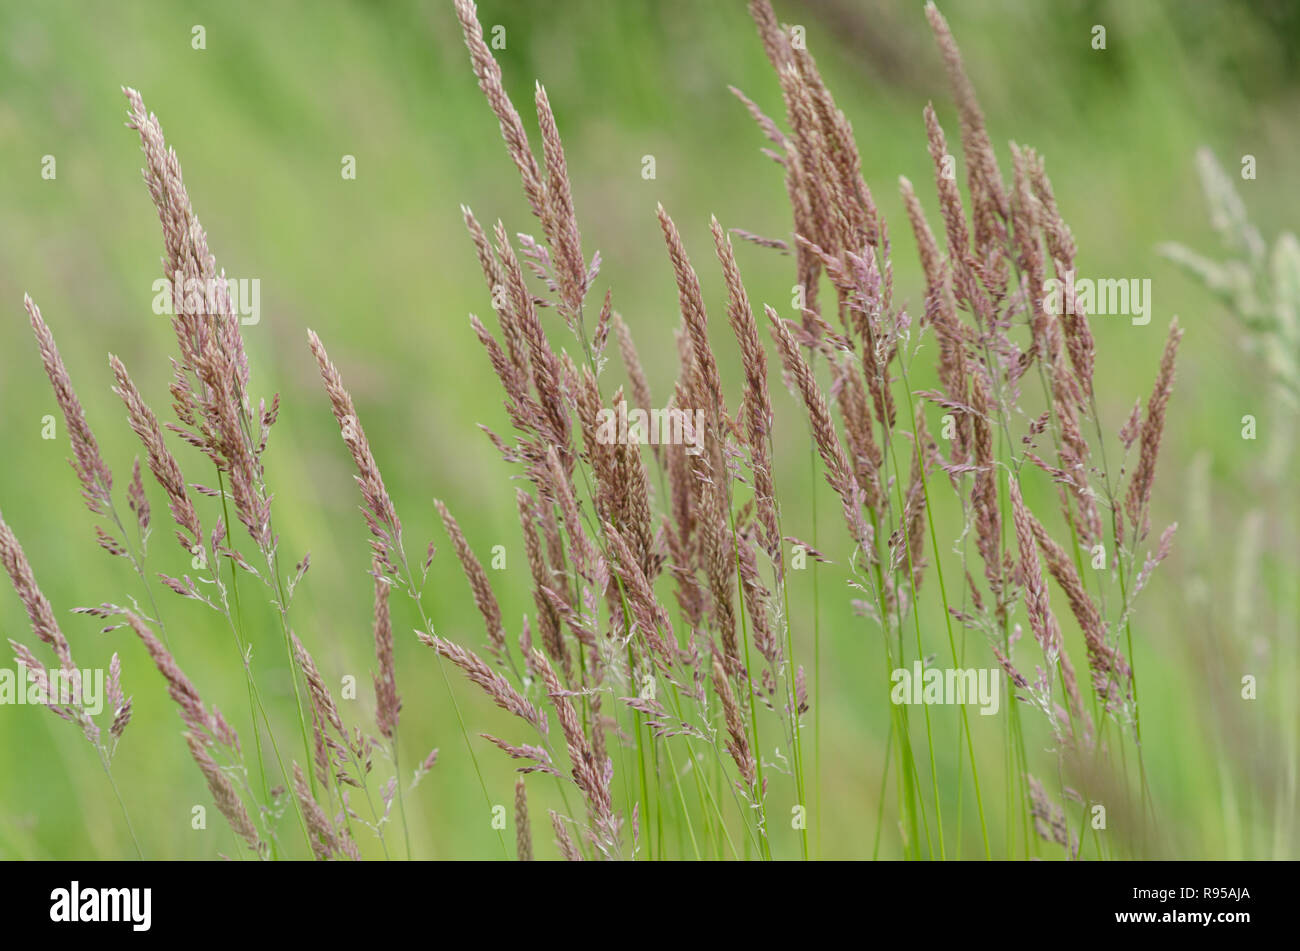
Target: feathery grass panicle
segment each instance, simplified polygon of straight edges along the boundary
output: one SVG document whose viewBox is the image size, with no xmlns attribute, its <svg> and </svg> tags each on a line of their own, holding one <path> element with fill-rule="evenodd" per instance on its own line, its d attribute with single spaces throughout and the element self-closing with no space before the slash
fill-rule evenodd
<svg viewBox="0 0 1300 951">
<path fill-rule="evenodd" d="M 165 442 L 157 418 L 143 399 L 120 359 L 111 353 L 108 358 L 116 380 L 113 391 L 121 398 L 127 409 L 128 421 L 145 448 L 149 469 L 168 497 L 169 509 L 178 528 L 177 539 L 187 553 L 203 545 L 203 531 L 180 468 Z"/>
<path fill-rule="evenodd" d="M 525 781 L 522 776 L 516 779 L 515 794 L 515 814 L 517 857 L 519 861 L 533 861 L 532 837 L 529 819 Z"/>
<path fill-rule="evenodd" d="M 790 62 L 792 55 L 791 45 L 788 36 L 778 20 L 769 0 L 750 0 L 748 7 L 751 18 L 755 23 L 761 40 L 771 65 L 778 73 Z"/>
<path fill-rule="evenodd" d="M 531 724 L 541 733 L 548 733 L 547 715 L 531 703 L 502 675 L 494 670 L 473 652 L 439 636 L 421 632 L 419 638 L 425 645 L 433 649 L 456 665 L 500 707 Z"/>
<path fill-rule="evenodd" d="M 474 215 L 470 207 L 462 204 L 460 208 L 462 216 L 470 235 L 488 289 L 495 293 L 496 289 L 504 286 L 504 277 L 487 233 Z M 512 347 L 512 358 L 516 352 Z"/>
<path fill-rule="evenodd" d="M 769 604 L 771 593 L 763 584 L 759 572 L 757 555 L 754 544 L 746 539 L 737 545 L 739 564 L 738 572 L 743 586 L 745 606 L 754 645 L 766 660 L 776 668 L 783 662 L 783 651 L 777 634 L 772 627 Z"/>
<path fill-rule="evenodd" d="M 612 762 L 597 760 L 569 694 L 565 689 L 546 657 L 539 651 L 534 651 L 534 666 L 539 672 L 561 725 L 572 768 L 572 779 L 586 799 L 591 821 L 591 836 L 595 846 L 607 855 L 618 849 L 619 818 L 613 812 L 610 785 Z"/>
<path fill-rule="evenodd" d="M 882 507 L 881 470 L 885 460 L 873 434 L 873 424 L 865 387 L 859 365 L 847 355 L 838 364 L 832 389 L 844 426 L 845 437 L 856 480 L 862 492 L 864 503 L 870 512 L 879 512 Z"/>
<path fill-rule="evenodd" d="M 62 719 L 72 721 L 73 717 L 70 711 L 59 704 L 51 702 L 54 698 L 46 668 L 26 645 L 10 639 L 9 644 L 14 653 L 16 663 L 27 670 L 29 678 L 47 700 L 45 706 Z"/>
<path fill-rule="evenodd" d="M 1046 562 L 1046 567 L 1065 595 L 1084 637 L 1095 690 L 1107 710 L 1118 708 L 1131 694 L 1132 670 L 1118 649 L 1110 644 L 1107 625 L 1093 598 L 1087 593 L 1075 565 L 1063 547 L 1050 536 L 1040 522 L 1030 514 L 1026 513 L 1028 525 Z"/>
<path fill-rule="evenodd" d="M 900 176 L 900 191 L 903 197 L 906 211 L 918 248 L 918 253 L 927 284 L 927 295 L 940 294 L 945 285 L 947 270 L 932 231 L 925 217 L 919 200 L 910 181 L 905 177 Z"/>
<path fill-rule="evenodd" d="M 760 341 L 757 326 L 735 257 L 731 242 L 714 216 L 711 223 L 717 254 L 722 267 L 729 297 L 728 318 L 739 345 L 746 381 L 743 405 L 746 438 L 751 455 L 751 466 L 753 471 L 756 509 L 763 532 L 764 548 L 774 557 L 779 556 L 780 544 L 775 500 L 776 492 L 771 469 L 771 455 L 772 409 L 768 390 L 766 354 Z"/>
<path fill-rule="evenodd" d="M 925 11 L 943 57 L 960 117 L 963 148 L 968 174 L 968 183 L 973 205 L 975 248 L 981 263 L 988 265 L 995 256 L 1000 262 L 999 248 L 1005 246 L 1007 236 L 1005 224 L 1010 212 L 1010 205 L 987 130 L 984 116 L 964 67 L 960 53 L 946 21 L 933 2 L 928 2 Z"/>
<path fill-rule="evenodd" d="M 556 837 L 556 843 L 561 853 L 561 857 L 567 861 L 582 861 L 583 859 L 567 827 L 565 819 L 554 810 L 550 810 L 549 813 L 554 833 Z"/>
<path fill-rule="evenodd" d="M 1018 480 L 1009 476 L 1008 485 L 1020 561 L 1020 573 L 1025 589 L 1024 597 L 1031 630 L 1042 651 L 1049 671 L 1059 668 L 1070 711 L 1072 728 L 1085 739 L 1091 734 L 1091 720 L 1083 705 L 1078 689 L 1073 667 L 1065 647 L 1063 635 L 1051 607 L 1047 587 L 1043 579 L 1036 541 L 1033 518 L 1024 503 Z"/>
<path fill-rule="evenodd" d="M 654 581 L 663 565 L 655 550 L 649 474 L 642 455 L 636 446 L 619 443 L 616 447 L 618 464 L 609 477 L 623 487 L 621 508 L 618 514 L 618 521 L 629 534 L 639 565 L 649 580 Z"/>
<path fill-rule="evenodd" d="M 120 740 L 132 717 L 133 707 L 132 698 L 125 696 L 121 685 L 121 662 L 118 653 L 114 652 L 110 660 L 108 684 L 106 690 L 106 700 L 108 707 L 114 712 L 110 728 L 110 734 L 114 742 Z"/>
<path fill-rule="evenodd" d="M 1069 857 L 1077 859 L 1079 845 L 1077 837 L 1070 831 L 1064 809 L 1051 800 L 1041 782 L 1031 774 L 1027 779 L 1029 785 L 1032 808 L 1031 812 L 1036 833 L 1044 840 L 1069 849 Z"/>
<path fill-rule="evenodd" d="M 211 794 L 219 810 L 236 834 L 245 841 L 248 847 L 261 858 L 266 858 L 268 845 L 263 842 L 236 788 L 225 771 L 216 761 L 210 751 L 208 741 L 188 730 L 184 736 L 193 757 L 204 776 Z"/>
<path fill-rule="evenodd" d="M 381 735 L 390 740 L 395 739 L 402 703 L 396 684 L 394 653 L 394 639 L 389 604 L 390 583 L 383 574 L 379 558 L 372 559 L 372 573 L 374 580 L 374 621 L 373 630 L 376 658 L 378 670 L 373 677 L 376 700 L 376 725 Z"/>
<path fill-rule="evenodd" d="M 197 224 L 181 172 L 179 160 L 174 150 L 168 147 L 157 117 L 148 111 L 139 92 L 130 88 L 122 88 L 130 106 L 127 126 L 138 132 L 146 162 L 143 176 L 161 220 L 165 246 L 164 266 L 169 277 L 179 273 L 186 274 L 188 268 L 202 269 L 207 265 L 206 238 Z M 172 287 L 173 293 L 183 299 L 184 288 Z M 201 328 L 196 325 L 185 328 L 197 333 Z"/>
<path fill-rule="evenodd" d="M 548 241 L 554 252 L 562 312 L 571 328 L 576 331 L 587 289 L 587 271 L 581 248 L 581 241 L 575 213 L 565 157 L 554 115 L 544 88 L 539 81 L 535 87 L 535 102 L 547 172 L 548 215 L 543 219 Z"/>
<path fill-rule="evenodd" d="M 519 336 L 526 346 L 537 396 L 539 434 L 560 452 L 568 470 L 572 466 L 571 449 L 571 422 L 566 409 L 568 405 L 561 387 L 563 375 L 560 361 L 550 347 L 532 294 L 527 288 L 522 269 L 502 224 L 498 222 L 494 230 L 497 254 L 506 280 L 508 310 L 501 311 L 502 321 L 512 320 Z"/>
<path fill-rule="evenodd" d="M 1008 478 L 1008 488 L 1012 505 L 1013 521 L 1020 557 L 1020 574 L 1025 587 L 1025 602 L 1031 630 L 1040 646 L 1049 665 L 1053 664 L 1062 646 L 1061 631 L 1051 610 L 1047 587 L 1043 580 L 1031 519 L 1023 500 L 1018 482 L 1015 478 Z"/>
<path fill-rule="evenodd" d="M 721 660 L 715 655 L 713 659 L 712 676 L 714 688 L 721 704 L 729 736 L 727 748 L 735 763 L 746 786 L 752 789 L 757 781 L 756 762 L 749 741 L 744 720 L 739 709 L 734 692 Z"/>
<path fill-rule="evenodd" d="M 269 847 L 260 837 L 237 789 L 224 768 L 218 764 L 211 752 L 214 748 L 222 749 L 226 757 L 235 761 L 230 770 L 243 774 L 242 753 L 238 736 L 215 706 L 209 712 L 194 685 L 185 674 L 169 651 L 140 617 L 132 611 L 119 610 L 127 624 L 141 640 L 167 684 L 167 689 L 187 727 L 184 737 L 194 759 L 203 774 L 218 808 L 236 833 L 261 857 L 266 857 Z M 121 716 L 120 710 L 114 721 L 114 728 Z"/>
<path fill-rule="evenodd" d="M 741 643 L 737 635 L 738 622 L 734 600 L 737 590 L 734 579 L 736 573 L 735 536 L 729 522 L 728 486 L 723 477 L 720 446 L 715 442 L 712 447 L 707 479 L 702 496 L 699 518 L 702 531 L 699 556 L 712 602 L 712 619 L 729 673 L 743 680 L 747 675 L 742 659 Z"/>
<path fill-rule="evenodd" d="M 172 390 L 181 422 L 193 427 L 186 437 L 247 486 L 250 494 L 258 476 L 250 423 L 254 422 L 245 400 L 249 379 L 249 368 L 238 317 L 232 307 L 224 272 L 218 273 L 205 232 L 193 210 L 175 151 L 167 146 L 160 124 L 152 113 L 148 113 L 138 91 L 123 88 L 130 107 L 128 125 L 139 134 L 146 161 L 143 177 L 159 215 L 164 237 L 164 269 L 171 288 L 175 329 L 181 356 Z M 264 543 L 263 503 L 241 490 L 235 500 L 254 539 Z"/>
<path fill-rule="evenodd" d="M 788 158 L 783 153 L 788 152 L 790 145 L 788 138 L 773 119 L 763 112 L 761 108 L 740 90 L 734 86 L 727 86 L 728 90 L 741 102 L 767 138 L 780 148 L 780 152 L 764 149 L 766 154 L 784 168 L 788 163 Z M 771 239 L 763 239 L 741 229 L 732 229 L 735 233 L 762 246 L 780 249 L 789 249 L 785 242 Z"/>
<path fill-rule="evenodd" d="M 1192 276 L 1227 305 L 1244 330 L 1243 345 L 1265 365 L 1279 399 L 1290 409 L 1300 408 L 1300 240 L 1290 231 L 1278 235 L 1271 248 L 1249 218 L 1240 193 L 1208 147 L 1197 150 L 1196 161 L 1211 225 L 1228 257 L 1216 261 L 1177 243 L 1162 243 L 1157 250 Z M 1293 437 L 1277 440 L 1269 465 L 1271 480 L 1276 480 L 1290 450 Z"/>
<path fill-rule="evenodd" d="M 182 719 L 188 726 L 190 734 L 205 741 L 214 741 L 235 751 L 239 749 L 238 737 L 216 707 L 209 712 L 195 686 L 180 667 L 171 653 L 142 618 L 129 610 L 121 612 L 127 624 L 141 640 L 155 665 L 166 681 L 169 694 L 177 706 Z"/>
<path fill-rule="evenodd" d="M 1046 271 L 1040 236 L 1042 209 L 1030 186 L 1027 169 L 1030 158 L 1027 152 L 1012 142 L 1013 166 L 1013 187 L 1011 195 L 1011 217 L 1016 255 L 1015 261 L 1025 282 L 1025 291 L 1032 313 L 1029 319 L 1034 355 L 1045 358 L 1051 355 L 1047 337 L 1052 315 L 1046 314 L 1043 306 Z"/>
<path fill-rule="evenodd" d="M 317 860 L 323 861 L 328 859 L 339 849 L 333 826 L 319 804 L 313 797 L 301 767 L 298 763 L 293 762 L 293 771 L 294 794 L 300 803 L 309 833 L 309 843 Z"/>
<path fill-rule="evenodd" d="M 52 333 L 43 319 L 39 309 L 30 296 L 24 295 L 24 302 L 34 334 L 37 340 L 46 372 L 53 388 L 56 401 L 64 417 L 73 451 L 73 457 L 70 462 L 82 486 L 82 493 L 88 507 L 93 514 L 108 515 L 111 508 L 112 473 L 100 454 L 95 437 L 86 420 L 84 410 L 75 392 Z"/>
<path fill-rule="evenodd" d="M 470 54 L 472 66 L 481 88 L 498 120 L 509 153 L 520 173 L 525 193 L 534 214 L 544 222 L 549 213 L 547 188 L 529 145 L 522 121 L 504 88 L 501 70 L 483 38 L 482 29 L 477 18 L 475 4 L 469 0 L 456 0 L 456 10 Z"/>
<path fill-rule="evenodd" d="M 716 359 L 709 340 L 705 307 L 698 277 L 690 261 L 675 224 L 660 203 L 657 207 L 657 214 L 677 282 L 680 308 L 690 342 L 696 377 L 692 382 L 692 398 L 695 406 L 704 408 L 710 420 L 726 419 L 727 414 Z"/>
<path fill-rule="evenodd" d="M 910 566 L 911 586 L 914 593 L 920 591 L 926 565 L 924 554 L 925 542 L 924 528 L 926 519 L 925 480 L 936 450 L 926 426 L 923 404 L 918 404 L 913 422 L 912 438 L 917 446 L 917 451 L 911 453 L 910 476 L 904 503 L 903 521 L 908 548 L 907 561 Z"/>
<path fill-rule="evenodd" d="M 147 496 L 144 489 L 139 458 L 133 459 L 132 476 L 128 488 L 128 502 L 130 510 L 136 517 L 138 531 L 143 543 L 149 535 L 151 520 L 151 511 Z"/>
<path fill-rule="evenodd" d="M 311 655 L 296 635 L 291 633 L 291 640 L 295 655 L 301 668 L 310 693 L 313 707 L 323 721 L 334 727 L 337 733 L 344 737 L 348 735 L 335 702 Z"/>
<path fill-rule="evenodd" d="M 1150 528 L 1150 507 L 1156 464 L 1165 422 L 1166 409 L 1173 389 L 1177 351 L 1183 332 L 1179 326 L 1178 320 L 1175 316 L 1171 323 L 1158 375 L 1148 402 L 1145 416 L 1141 428 L 1139 461 L 1131 479 L 1125 502 L 1125 510 L 1135 532 L 1135 542 L 1145 538 Z"/>
<path fill-rule="evenodd" d="M 991 415 L 993 411 L 992 399 L 984 371 L 978 370 L 972 375 L 973 439 L 972 453 L 976 472 L 971 494 L 971 503 L 975 516 L 976 544 L 985 566 L 985 573 L 990 589 L 999 601 L 1003 585 L 1003 560 L 1001 544 L 1001 516 L 999 508 Z"/>
<path fill-rule="evenodd" d="M 292 765 L 294 794 L 298 801 L 309 833 L 308 839 L 316 860 L 345 859 L 359 862 L 361 855 L 348 829 L 340 823 L 332 821 L 312 795 L 302 768 L 295 761 Z"/>
<path fill-rule="evenodd" d="M 814 441 L 827 469 L 827 480 L 840 497 L 845 518 L 855 542 L 867 553 L 873 550 L 870 534 L 862 515 L 863 506 L 861 492 L 834 426 L 828 406 L 811 368 L 800 353 L 793 335 L 785 323 L 770 306 L 765 306 L 774 339 L 787 374 L 802 397 L 809 416 Z"/>
<path fill-rule="evenodd" d="M 1067 277 L 1075 268 L 1076 249 L 1071 231 L 1062 218 L 1049 180 L 1046 174 L 1043 158 L 1032 149 L 1027 149 L 1022 153 L 1025 157 L 1025 174 L 1038 204 L 1041 230 L 1058 279 L 1066 281 L 1066 289 L 1063 293 L 1061 313 L 1057 315 L 1064 338 L 1065 347 L 1073 367 L 1074 379 L 1083 400 L 1092 398 L 1095 355 L 1095 343 L 1085 310 Z M 1081 404 L 1081 412 L 1088 408 Z M 1064 299 L 1065 292 L 1071 296 Z"/>
<path fill-rule="evenodd" d="M 53 650 L 62 670 L 69 672 L 76 670 L 69 644 L 54 616 L 52 606 L 41 591 L 25 553 L 13 531 L 0 512 L 0 562 L 9 576 L 15 590 L 24 606 L 36 636 Z"/>
<path fill-rule="evenodd" d="M 653 659 L 665 672 L 676 663 L 676 641 L 668 612 L 657 603 L 652 586 L 623 536 L 610 522 L 605 524 L 605 534 L 610 546 L 612 566 L 625 588 L 627 600 L 638 628 L 650 646 Z"/>
<path fill-rule="evenodd" d="M 554 606 L 544 593 L 547 588 L 554 583 L 543 550 L 536 523 L 537 517 L 532 497 L 521 489 L 516 489 L 516 500 L 523 536 L 525 555 L 529 565 L 534 588 L 534 602 L 537 609 L 537 621 L 543 646 L 549 656 L 567 668 L 569 663 L 567 649 L 561 639 L 558 615 Z M 531 664 L 531 654 L 525 652 L 525 662 Z"/>
<path fill-rule="evenodd" d="M 308 330 L 310 348 L 316 358 L 325 389 L 344 441 L 352 455 L 358 471 L 356 477 L 365 504 L 363 510 L 367 524 L 376 539 L 376 553 L 389 565 L 398 564 L 398 552 L 401 542 L 401 524 L 354 407 L 351 395 L 344 384 L 340 373 L 331 361 L 320 339 L 314 331 Z"/>
<path fill-rule="evenodd" d="M 117 708 L 110 732 L 112 744 L 101 745 L 102 731 L 84 704 L 83 682 L 77 669 L 64 669 L 52 675 L 27 646 L 13 640 L 9 640 L 16 664 L 25 671 L 30 685 L 35 687 L 47 708 L 58 717 L 80 727 L 86 740 L 97 748 L 106 772 L 115 744 L 130 717 L 130 701 L 124 701 L 124 708 Z"/>
<path fill-rule="evenodd" d="M 1044 159 L 1031 149 L 1027 170 L 1031 186 L 1043 209 L 1044 236 L 1051 258 L 1057 265 L 1057 274 L 1063 275 L 1074 268 L 1077 249 L 1071 230 L 1065 222 L 1058 207 L 1053 189 L 1046 172 Z"/>
<path fill-rule="evenodd" d="M 469 582 L 475 603 L 485 622 L 489 643 L 489 648 L 500 661 L 507 655 L 507 642 L 499 606 L 482 565 L 468 543 L 459 525 L 442 500 L 435 499 L 434 504 L 439 513 L 445 529 L 451 539 L 459 561 Z"/>
<path fill-rule="evenodd" d="M 953 274 L 953 289 L 957 302 L 963 305 L 975 315 L 979 331 L 985 333 L 992 318 L 992 305 L 985 291 L 977 281 L 975 263 L 970 245 L 970 233 L 959 189 L 954 178 L 947 174 L 948 153 L 946 139 L 932 105 L 926 105 L 924 112 L 930 154 L 935 170 L 935 179 L 941 215 L 944 221 L 949 263 Z"/>
<path fill-rule="evenodd" d="M 590 580 L 602 573 L 603 557 L 585 529 L 573 488 L 556 447 L 551 445 L 548 450 L 549 471 L 544 474 L 548 477 L 547 488 L 554 502 L 558 505 L 566 531 L 571 541 L 575 570 Z M 558 546 L 551 546 L 554 552 Z"/>
</svg>

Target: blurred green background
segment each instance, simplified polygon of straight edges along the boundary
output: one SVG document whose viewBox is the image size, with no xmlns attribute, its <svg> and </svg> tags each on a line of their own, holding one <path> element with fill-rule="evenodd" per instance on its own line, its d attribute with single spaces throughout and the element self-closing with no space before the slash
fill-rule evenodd
<svg viewBox="0 0 1300 951">
<path fill-rule="evenodd" d="M 319 332 L 347 381 L 414 550 L 439 544 L 428 588 L 439 633 L 480 648 L 483 628 L 430 500 L 445 499 L 485 563 L 494 544 L 506 545 L 510 569 L 491 573 L 512 636 L 532 607 L 508 470 L 475 425 L 509 431 L 497 384 L 467 321 L 491 308 L 457 205 L 512 232 L 537 228 L 472 74 L 451 2 L 16 3 L 0 2 L 0 182 L 0 510 L 18 535 L 83 667 L 120 650 L 136 713 L 113 766 L 147 857 L 209 858 L 236 848 L 186 750 L 174 708 L 140 644 L 68 610 L 139 593 L 128 564 L 98 551 L 69 466 L 67 439 L 41 440 L 41 417 L 58 413 L 21 305 L 28 291 L 51 326 L 105 455 L 124 488 L 138 445 L 113 394 L 106 353 L 118 353 L 159 415 L 165 417 L 172 331 L 150 308 L 162 244 L 119 86 L 137 87 L 180 156 L 192 202 L 227 275 L 261 279 L 261 324 L 245 328 L 255 396 L 283 395 L 267 458 L 282 555 L 291 564 L 310 549 L 313 563 L 293 608 L 294 624 L 330 683 L 356 675 L 361 699 L 343 705 L 359 725 L 371 722 L 370 557 L 350 467 L 306 344 L 307 327 Z M 1234 177 L 1244 154 L 1257 157 L 1258 180 L 1238 183 L 1253 219 L 1268 239 L 1300 219 L 1294 160 L 1300 149 L 1300 10 L 1294 3 L 1060 2 L 942 3 L 962 49 L 1005 170 L 1009 140 L 1039 148 L 1079 247 L 1081 273 L 1153 280 L 1153 322 L 1095 321 L 1098 391 L 1110 434 L 1150 389 L 1170 316 L 1180 313 L 1186 333 L 1157 483 L 1155 525 L 1207 514 L 1208 549 L 1180 541 L 1142 598 L 1135 634 L 1145 745 L 1166 853 L 1196 857 L 1297 857 L 1253 791 L 1255 771 L 1295 790 L 1294 670 L 1279 662 L 1295 632 L 1295 526 L 1265 520 L 1261 574 L 1239 578 L 1237 526 L 1249 508 L 1295 491 L 1259 484 L 1260 460 L 1275 432 L 1296 423 L 1273 404 L 1227 310 L 1153 251 L 1165 239 L 1215 253 L 1192 157 L 1207 144 Z M 661 406 L 675 376 L 676 291 L 653 211 L 660 200 L 677 221 L 702 279 L 732 395 L 740 385 L 708 221 L 784 238 L 790 219 L 779 170 L 757 150 L 765 142 L 727 86 L 731 83 L 780 117 L 779 89 L 741 2 L 482 2 L 480 20 L 506 27 L 503 75 L 528 124 L 533 78 L 545 83 L 566 145 L 585 251 L 602 251 L 601 279 L 634 333 Z M 923 286 L 896 183 L 909 177 L 938 228 L 921 108 L 932 99 L 955 147 L 958 124 L 920 3 L 885 0 L 775 3 L 781 20 L 805 24 L 810 48 L 857 133 L 866 178 L 892 227 L 897 295 L 919 310 Z M 851 613 L 842 564 L 819 568 L 821 765 L 814 855 L 870 856 L 890 715 L 878 688 L 879 636 Z M 106 778 L 79 733 L 38 707 L 0 707 L 0 857 L 124 857 L 133 853 Z M 418 857 L 495 857 L 501 852 L 431 652 L 414 641 L 412 609 L 394 597 L 404 777 L 433 746 L 442 758 L 407 801 Z M 212 611 L 158 593 L 179 662 L 250 743 L 245 688 L 228 633 Z M 825 524 L 836 510 L 823 482 L 811 487 L 802 410 L 774 385 L 786 533 L 809 539 L 812 491 Z M 269 604 L 244 605 L 284 756 L 302 758 L 283 652 Z M 744 244 L 737 248 L 752 300 L 790 313 L 791 260 Z M 993 839 L 1002 842 L 1006 795 L 999 726 L 975 722 Z M 1261 678 L 1261 699 L 1231 731 L 1206 696 L 1215 678 L 1235 684 L 1240 653 Z M 957 733 L 939 730 L 945 811 L 963 814 L 960 854 L 979 854 L 969 791 L 958 801 Z M 515 731 L 473 687 L 449 674 L 472 733 Z M 188 571 L 169 535 L 163 498 L 154 488 L 153 571 Z M 807 661 L 815 608 L 809 572 L 791 588 L 795 637 Z M 492 801 L 510 804 L 512 764 L 475 736 Z M 0 593 L 0 634 L 33 644 L 22 606 L 6 587 Z M 553 855 L 543 807 L 554 785 L 536 783 L 533 816 L 539 855 Z M 944 645 L 941 612 L 926 608 L 927 649 Z M 1048 739 L 1034 724 L 1030 753 L 1050 770 Z M 901 854 L 888 809 L 880 854 Z M 210 805 L 207 831 L 190 830 L 192 805 Z M 1259 418 L 1259 441 L 1239 438 L 1244 413 Z M 179 452 L 192 481 L 208 478 L 193 453 Z M 1091 48 L 1093 24 L 1107 26 L 1107 50 Z M 356 181 L 340 177 L 342 156 L 356 156 Z M 778 832 L 778 855 L 795 856 L 794 838 Z M 56 157 L 57 179 L 41 178 L 43 156 Z M 206 50 L 191 48 L 193 25 L 205 26 Z M 640 177 L 645 154 L 656 156 L 657 178 Z M 1054 506 L 1045 483 L 1030 502 Z M 1189 482 L 1201 473 L 1211 505 Z"/>
</svg>

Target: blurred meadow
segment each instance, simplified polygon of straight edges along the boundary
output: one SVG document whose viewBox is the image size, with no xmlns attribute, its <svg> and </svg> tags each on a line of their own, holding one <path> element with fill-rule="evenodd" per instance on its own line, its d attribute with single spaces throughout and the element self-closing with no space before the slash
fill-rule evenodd
<svg viewBox="0 0 1300 951">
<path fill-rule="evenodd" d="M 312 3 L 4 2 L 0 4 L 0 505 L 83 666 L 103 666 L 117 649 L 135 710 L 113 768 L 146 857 L 200 859 L 239 852 L 183 742 L 174 706 L 140 642 L 70 608 L 126 600 L 140 587 L 128 564 L 100 552 L 72 470 L 61 416 L 56 440 L 42 439 L 42 417 L 59 414 L 22 306 L 25 291 L 42 307 L 116 482 L 124 488 L 139 445 L 111 388 L 107 353 L 119 355 L 160 417 L 166 408 L 174 334 L 151 307 L 162 245 L 120 86 L 137 88 L 179 155 L 194 208 L 226 275 L 260 279 L 261 322 L 244 328 L 255 397 L 282 396 L 266 459 L 283 559 L 312 558 L 291 614 L 330 686 L 355 676 L 358 699 L 340 701 L 358 724 L 373 710 L 370 557 L 351 466 L 307 345 L 308 327 L 320 334 L 348 384 L 414 552 L 437 543 L 425 600 L 438 633 L 478 649 L 486 635 L 432 500 L 445 500 L 485 565 L 503 544 L 508 568 L 489 572 L 512 639 L 532 604 L 509 468 L 476 425 L 509 431 L 499 385 L 467 320 L 492 311 L 458 205 L 512 233 L 536 228 L 474 77 L 450 0 Z M 1146 767 L 1159 822 L 1141 831 L 1116 807 L 1106 835 L 1128 844 L 1116 853 L 1203 858 L 1298 858 L 1296 668 L 1300 523 L 1292 467 L 1268 480 L 1265 458 L 1296 431 L 1296 411 L 1277 402 L 1229 307 L 1155 250 L 1166 240 L 1218 256 L 1194 158 L 1207 145 L 1231 177 L 1266 241 L 1300 222 L 1300 8 L 1293 3 L 953 0 L 940 4 L 960 45 L 1005 171 L 1012 141 L 1039 149 L 1086 275 L 1151 280 L 1152 322 L 1096 318 L 1097 397 L 1109 438 L 1149 392 L 1172 315 L 1186 330 L 1156 481 L 1153 524 L 1181 523 L 1172 554 L 1142 594 L 1133 631 Z M 730 400 L 742 381 L 708 222 L 785 239 L 791 229 L 781 171 L 758 151 L 765 142 L 728 84 L 779 115 L 780 91 L 742 2 L 482 2 L 480 21 L 505 27 L 506 47 L 495 51 L 515 102 L 530 103 L 534 78 L 544 82 L 566 147 L 584 245 L 602 254 L 600 278 L 636 338 L 658 406 L 667 401 L 676 370 L 677 291 L 654 211 L 660 201 L 675 219 L 701 278 Z M 815 683 L 818 774 L 807 805 L 814 858 L 904 855 L 892 805 L 878 819 L 890 715 L 879 677 L 879 633 L 851 610 L 835 496 L 810 468 L 803 408 L 777 385 L 772 358 L 777 476 L 786 534 L 817 541 L 833 563 L 792 573 L 790 614 L 797 651 Z M 897 185 L 900 174 L 913 181 L 934 229 L 940 226 L 921 110 L 931 100 L 955 142 L 958 119 L 920 1 L 775 0 L 779 18 L 806 26 L 808 45 L 856 132 L 866 178 L 890 226 L 896 294 L 919 314 L 925 285 Z M 82 736 L 38 706 L 0 706 L 0 858 L 127 858 L 135 853 L 108 782 Z M 408 599 L 393 598 L 404 783 L 432 747 L 440 759 L 406 800 L 413 854 L 421 858 L 503 858 L 433 652 L 416 642 Z M 251 744 L 247 697 L 229 632 L 214 613 L 162 590 L 156 593 L 178 663 Z M 994 857 L 1060 856 L 1020 826 L 997 717 L 972 717 Z M 286 758 L 301 758 L 292 687 L 272 607 L 253 598 L 242 605 L 255 663 Z M 983 855 L 955 719 L 940 713 L 935 736 L 950 855 Z M 515 766 L 477 733 L 509 734 L 508 717 L 450 667 L 447 676 L 474 743 L 491 802 L 511 807 Z M 737 240 L 737 257 L 752 300 L 792 317 L 793 259 Z M 189 569 L 170 537 L 163 495 L 149 485 L 155 525 L 149 568 L 178 576 Z M 5 584 L 0 592 L 0 636 L 33 642 L 24 607 Z M 544 815 L 554 786 L 529 786 L 538 856 L 555 857 Z M 776 779 L 775 856 L 800 854 L 787 822 L 789 790 Z M 928 652 L 944 645 L 942 607 L 928 598 L 920 612 Z M 665 810 L 667 854 L 689 855 L 683 823 Z M 1050 736 L 1029 730 L 1030 762 L 1049 765 Z M 996 666 L 978 635 L 967 638 L 969 666 Z M 1055 491 L 1041 478 L 1026 497 L 1050 509 Z M 1258 700 L 1239 699 L 1242 676 L 1258 677 Z M 207 830 L 191 829 L 193 805 L 208 805 Z M 1093 25 L 1106 25 L 1106 50 L 1091 48 Z M 1240 179 L 1244 155 L 1256 157 L 1257 178 Z M 1241 438 L 1246 414 L 1257 418 L 1257 440 Z M 193 25 L 206 28 L 206 49 L 191 48 Z M 355 181 L 339 174 L 346 155 L 356 156 Z M 42 178 L 43 157 L 55 156 L 57 177 Z M 615 752 L 616 791 L 628 772 Z M 174 442 L 183 467 L 198 455 Z"/>
</svg>

